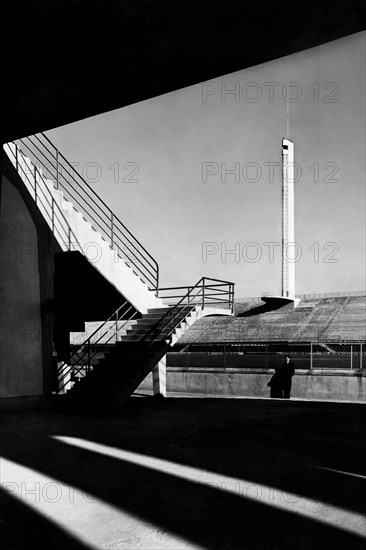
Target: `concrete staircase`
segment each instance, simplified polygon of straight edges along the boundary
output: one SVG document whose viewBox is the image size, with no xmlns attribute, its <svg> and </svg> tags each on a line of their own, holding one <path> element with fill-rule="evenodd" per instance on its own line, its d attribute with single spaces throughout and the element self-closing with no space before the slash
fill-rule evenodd
<svg viewBox="0 0 366 550">
<path fill-rule="evenodd" d="M 86 376 L 79 379 L 65 394 L 58 397 L 58 406 L 64 410 L 77 411 L 111 411 L 120 409 L 128 398 L 157 364 L 194 322 L 206 315 L 229 315 L 230 311 L 217 308 L 204 308 L 200 306 L 188 306 L 176 307 L 170 307 L 149 309 L 127 332 L 120 341 L 115 342 Z"/>
<path fill-rule="evenodd" d="M 97 327 L 95 332 L 76 348 L 72 354 L 58 364 L 58 377 L 57 406 L 73 410 L 114 410 L 119 408 L 194 322 L 206 315 L 232 315 L 234 303 L 234 283 L 203 277 L 194 285 L 189 287 L 159 288 L 159 269 L 156 261 L 53 145 L 43 133 L 4 145 L 4 149 L 53 234 L 63 252 L 79 252 L 120 292 L 122 305 Z M 69 255 L 70 261 L 75 262 L 75 255 Z M 63 158 L 65 174 L 60 169 Z M 50 168 L 52 177 L 48 177 Z"/>
</svg>

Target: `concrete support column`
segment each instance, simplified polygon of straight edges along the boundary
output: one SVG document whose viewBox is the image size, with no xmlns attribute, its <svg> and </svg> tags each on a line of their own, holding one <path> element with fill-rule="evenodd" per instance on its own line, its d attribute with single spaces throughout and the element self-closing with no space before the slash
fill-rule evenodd
<svg viewBox="0 0 366 550">
<path fill-rule="evenodd" d="M 64 395 L 68 390 L 72 388 L 73 384 L 71 380 L 71 370 L 69 366 L 63 362 L 59 362 L 57 363 L 58 375 L 58 380 L 59 386 L 61 385 L 63 389 L 59 392 Z"/>
<path fill-rule="evenodd" d="M 166 397 L 166 354 L 153 369 L 152 373 L 153 381 L 153 392 L 154 396 Z"/>
</svg>

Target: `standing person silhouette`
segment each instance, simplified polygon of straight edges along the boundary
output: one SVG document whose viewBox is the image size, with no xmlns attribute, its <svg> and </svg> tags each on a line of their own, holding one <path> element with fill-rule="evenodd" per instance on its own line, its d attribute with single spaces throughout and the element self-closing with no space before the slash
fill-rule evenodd
<svg viewBox="0 0 366 550">
<path fill-rule="evenodd" d="M 286 355 L 284 361 L 281 366 L 275 368 L 275 372 L 271 380 L 268 384 L 270 387 L 270 398 L 282 398 L 289 399 L 291 394 L 292 380 L 295 370 L 294 364 L 290 359 L 290 355 Z"/>
<path fill-rule="evenodd" d="M 281 380 L 282 391 L 283 393 L 282 397 L 286 399 L 290 398 L 292 383 L 292 378 L 295 372 L 295 368 L 294 364 L 290 359 L 289 355 L 285 355 L 285 360 L 282 365 L 279 372 Z"/>
</svg>

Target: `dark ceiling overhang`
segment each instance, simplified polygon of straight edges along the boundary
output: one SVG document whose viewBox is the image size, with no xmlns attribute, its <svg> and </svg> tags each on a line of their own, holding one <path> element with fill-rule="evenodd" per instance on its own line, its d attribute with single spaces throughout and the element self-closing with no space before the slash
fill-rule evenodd
<svg viewBox="0 0 366 550">
<path fill-rule="evenodd" d="M 144 100 L 328 42 L 362 30 L 365 21 L 363 0 L 187 0 L 183 2 L 168 0 L 105 0 L 101 1 L 81 0 L 12 0 L 2 11 L 1 23 L 2 51 L 2 96 L 0 130 L 4 141 L 29 135 Z"/>
</svg>

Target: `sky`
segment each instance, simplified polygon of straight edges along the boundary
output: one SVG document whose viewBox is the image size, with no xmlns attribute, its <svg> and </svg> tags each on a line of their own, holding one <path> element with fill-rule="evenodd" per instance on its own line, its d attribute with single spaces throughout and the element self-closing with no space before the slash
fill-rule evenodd
<svg viewBox="0 0 366 550">
<path fill-rule="evenodd" d="M 295 185 L 295 239 L 298 251 L 296 266 L 296 294 L 365 290 L 365 33 L 363 32 L 298 53 L 119 109 L 45 132 L 69 161 L 79 163 L 78 169 L 93 188 L 156 259 L 160 268 L 160 287 L 191 285 L 204 276 L 235 282 L 236 297 L 260 296 L 263 292 L 281 294 L 281 140 L 287 133 L 287 105 L 289 109 L 289 138 L 294 141 L 297 178 Z"/>
</svg>

